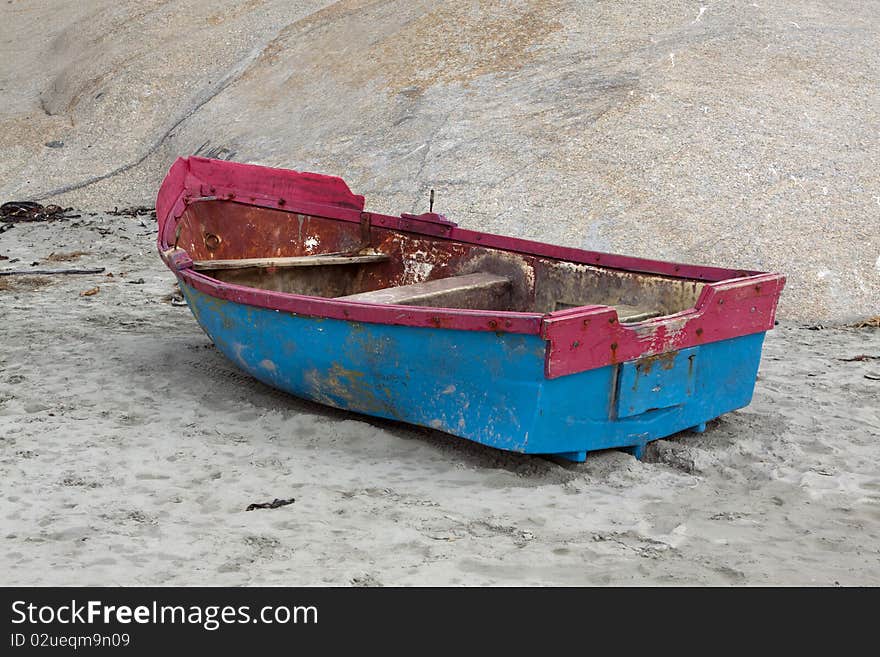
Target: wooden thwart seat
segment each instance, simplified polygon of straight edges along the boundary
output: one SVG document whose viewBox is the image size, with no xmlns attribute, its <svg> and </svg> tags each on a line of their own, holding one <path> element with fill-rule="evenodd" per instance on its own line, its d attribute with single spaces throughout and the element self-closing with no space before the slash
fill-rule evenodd
<svg viewBox="0 0 880 657">
<path fill-rule="evenodd" d="M 661 316 L 664 313 L 649 306 L 638 306 L 623 304 L 616 304 L 612 306 L 617 310 L 620 323 L 634 323 Z"/>
<path fill-rule="evenodd" d="M 608 304 L 617 311 L 619 321 L 622 323 L 634 323 L 661 316 L 664 313 L 650 306 L 640 306 L 624 304 Z M 572 308 L 580 307 L 579 305 L 562 302 L 557 302 L 555 306 L 555 310 L 562 310 Z M 588 302 L 580 305 L 590 305 Z"/>
<path fill-rule="evenodd" d="M 487 273 L 473 273 L 412 284 L 393 287 L 339 297 L 341 300 L 383 304 L 406 305 L 417 305 L 437 307 L 476 308 L 497 309 L 498 302 L 509 289 L 511 284 L 509 278 Z"/>
<path fill-rule="evenodd" d="M 222 260 L 208 260 L 194 261 L 193 269 L 202 271 L 207 270 L 241 269 L 248 268 L 270 268 L 303 267 L 337 265 L 351 265 L 387 261 L 390 257 L 385 254 L 379 253 L 375 254 L 352 255 L 336 254 L 319 254 L 308 256 L 265 258 L 253 258 Z"/>
</svg>

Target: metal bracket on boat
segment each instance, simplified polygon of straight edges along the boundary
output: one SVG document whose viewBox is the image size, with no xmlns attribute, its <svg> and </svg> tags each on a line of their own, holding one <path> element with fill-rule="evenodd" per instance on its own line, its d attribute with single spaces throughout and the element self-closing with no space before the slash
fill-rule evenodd
<svg viewBox="0 0 880 657">
<path fill-rule="evenodd" d="M 361 242 L 358 251 L 361 251 L 370 248 L 371 244 L 372 216 L 369 212 L 361 212 L 360 217 L 360 234 Z"/>
<path fill-rule="evenodd" d="M 405 230 L 413 228 L 431 228 L 430 233 L 441 235 L 450 231 L 459 224 L 447 219 L 444 215 L 432 212 L 417 214 L 405 213 L 401 214 L 400 229 Z"/>
<path fill-rule="evenodd" d="M 177 218 L 177 223 L 174 235 L 175 239 L 174 238 L 173 249 L 177 249 L 179 240 L 182 232 L 183 224 L 181 220 L 182 216 Z"/>
<path fill-rule="evenodd" d="M 172 271 L 180 271 L 184 269 L 190 269 L 193 265 L 193 261 L 189 255 L 185 250 L 175 247 L 161 253 L 163 259 Z"/>
</svg>

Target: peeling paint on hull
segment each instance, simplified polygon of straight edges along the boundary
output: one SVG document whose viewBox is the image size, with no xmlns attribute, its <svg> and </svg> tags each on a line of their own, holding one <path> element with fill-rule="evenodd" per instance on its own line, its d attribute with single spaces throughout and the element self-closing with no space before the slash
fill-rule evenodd
<svg viewBox="0 0 880 657">
<path fill-rule="evenodd" d="M 658 367 L 651 359 L 634 360 L 551 379 L 544 377 L 546 341 L 539 335 L 376 324 L 296 315 L 224 300 L 202 293 L 181 281 L 181 288 L 198 322 L 218 347 L 233 363 L 262 382 L 302 398 L 338 408 L 436 429 L 496 448 L 531 454 L 551 454 L 582 461 L 590 450 L 630 447 L 638 457 L 648 442 L 691 428 L 750 403 L 765 333 L 756 333 L 666 354 Z"/>
</svg>

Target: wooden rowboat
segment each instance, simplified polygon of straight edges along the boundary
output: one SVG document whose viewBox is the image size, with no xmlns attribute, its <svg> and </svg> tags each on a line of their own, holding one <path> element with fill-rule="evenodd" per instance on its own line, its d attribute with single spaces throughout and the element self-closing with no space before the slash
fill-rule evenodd
<svg viewBox="0 0 880 657">
<path fill-rule="evenodd" d="M 220 351 L 243 370 L 268 385 L 330 406 L 433 428 L 497 448 L 524 453 L 551 454 L 581 462 L 590 450 L 627 447 L 640 457 L 647 442 L 688 429 L 703 430 L 708 421 L 751 402 L 765 332 L 773 326 L 777 302 L 785 281 L 782 275 L 656 261 L 568 248 L 462 229 L 438 213 L 391 215 L 364 211 L 364 200 L 336 177 L 191 157 L 175 161 L 161 187 L 157 202 L 160 255 L 173 272 L 196 319 Z"/>
</svg>

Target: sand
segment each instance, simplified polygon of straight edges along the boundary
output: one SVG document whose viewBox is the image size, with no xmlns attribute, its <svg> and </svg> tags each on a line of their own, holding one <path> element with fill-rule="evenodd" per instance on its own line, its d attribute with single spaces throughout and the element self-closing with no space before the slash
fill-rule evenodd
<svg viewBox="0 0 880 657">
<path fill-rule="evenodd" d="M 594 454 L 583 464 L 503 453 L 433 431 L 370 419 L 297 400 L 246 377 L 216 351 L 187 309 L 169 303 L 176 282 L 154 253 L 155 221 L 99 214 L 65 221 L 17 225 L 0 237 L 3 269 L 39 265 L 105 267 L 112 274 L 42 278 L 0 277 L 0 307 L 3 313 L 0 354 L 0 570 L 6 585 L 414 585 L 632 585 L 880 584 L 880 478 L 877 467 L 880 426 L 880 380 L 880 360 L 843 361 L 861 355 L 880 356 L 880 329 L 812 328 L 785 321 L 769 334 L 753 404 L 711 423 L 705 435 L 686 433 L 653 444 L 644 463 L 616 450 Z M 248 504 L 294 497 L 293 505 L 246 512 Z"/>
</svg>

